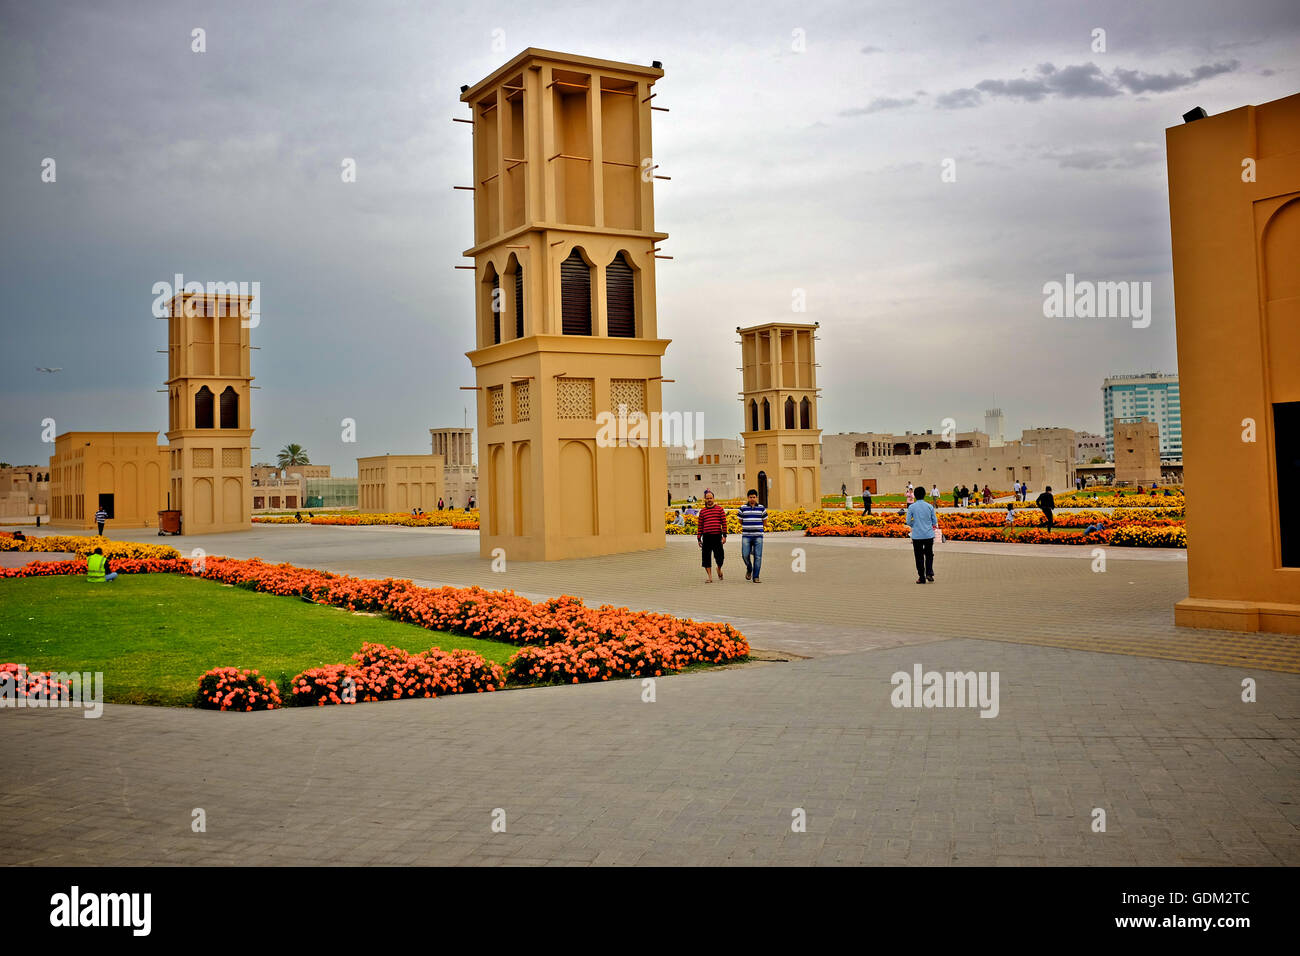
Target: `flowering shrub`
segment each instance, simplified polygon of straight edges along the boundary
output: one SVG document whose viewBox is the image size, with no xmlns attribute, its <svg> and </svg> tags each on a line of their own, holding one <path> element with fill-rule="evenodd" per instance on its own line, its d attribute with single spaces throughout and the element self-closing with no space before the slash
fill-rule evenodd
<svg viewBox="0 0 1300 956">
<path fill-rule="evenodd" d="M 354 658 L 356 664 L 306 670 L 290 682 L 291 701 L 309 704 L 334 703 L 345 677 L 354 677 L 358 701 L 491 690 L 501 687 L 504 679 L 550 682 L 607 679 L 614 676 L 643 676 L 678 671 L 694 663 L 721 663 L 745 658 L 750 650 L 745 637 L 728 624 L 700 622 L 653 612 L 637 612 L 613 606 L 588 607 L 577 597 L 563 596 L 536 604 L 512 592 L 456 587 L 422 588 L 402 579 L 369 580 L 288 565 L 210 556 L 197 576 L 261 592 L 298 597 L 351 610 L 375 613 L 430 629 L 522 645 L 556 649 L 551 655 L 514 655 L 504 671 L 470 651 L 445 651 L 435 648 L 417 656 L 381 645 L 367 645 Z M 85 561 L 76 560 L 0 570 L 0 578 L 85 573 Z M 124 572 L 194 573 L 189 560 L 123 561 L 114 565 Z M 227 667 L 207 676 L 240 673 Z"/>
<path fill-rule="evenodd" d="M 447 510 L 430 512 L 417 516 L 406 513 L 343 513 L 306 517 L 300 522 L 291 515 L 253 516 L 252 522 L 270 524 L 302 524 L 342 526 L 386 525 L 417 527 L 449 527 L 471 530 L 479 530 L 479 509 Z"/>
<path fill-rule="evenodd" d="M 48 700 L 67 700 L 70 692 L 68 685 L 62 682 L 54 680 L 52 672 L 29 672 L 25 666 L 14 663 L 2 663 L 0 667 L 0 689 L 5 695 L 13 694 L 16 698 Z"/>
<path fill-rule="evenodd" d="M 11 533 L 0 532 L 0 551 L 41 552 L 71 552 L 84 558 L 99 547 L 110 560 L 131 558 L 142 559 L 157 559 L 178 558 L 181 554 L 177 549 L 165 545 L 147 544 L 123 541 L 111 541 L 103 537 L 67 535 L 32 536 L 25 541 L 15 540 Z"/>
<path fill-rule="evenodd" d="M 323 706 L 327 704 L 355 703 L 360 674 L 352 664 L 333 664 L 306 670 L 291 679 L 288 706 Z M 351 693 L 348 693 L 346 682 L 351 679 Z"/>
<path fill-rule="evenodd" d="M 258 670 L 242 670 L 232 667 L 219 667 L 209 671 L 200 678 L 196 702 L 199 708 L 210 709 L 246 711 L 278 709 L 282 704 L 279 690 L 275 682 L 259 675 Z"/>
</svg>

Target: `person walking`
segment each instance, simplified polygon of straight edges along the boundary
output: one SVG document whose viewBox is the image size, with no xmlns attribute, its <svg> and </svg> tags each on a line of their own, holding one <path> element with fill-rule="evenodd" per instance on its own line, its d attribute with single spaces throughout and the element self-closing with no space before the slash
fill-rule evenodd
<svg viewBox="0 0 1300 956">
<path fill-rule="evenodd" d="M 445 504 L 444 499 L 440 497 L 438 501 L 438 510 L 440 511 L 444 510 Z"/>
<path fill-rule="evenodd" d="M 1005 529 L 1007 533 L 1006 537 L 1009 537 L 1014 524 L 1014 511 L 1012 503 L 1007 503 L 1004 524 Z"/>
<path fill-rule="evenodd" d="M 104 525 L 109 516 L 104 508 L 101 506 L 95 514 L 94 519 L 97 525 L 98 531 L 98 535 L 102 537 L 104 532 Z"/>
<path fill-rule="evenodd" d="M 118 576 L 117 572 L 110 571 L 107 558 L 105 557 L 101 548 L 97 547 L 87 559 L 87 580 L 91 583 L 98 583 L 113 582 Z"/>
<path fill-rule="evenodd" d="M 864 487 L 862 494 L 863 506 L 863 516 L 871 516 L 872 500 L 872 496 L 869 489 Z"/>
<path fill-rule="evenodd" d="M 960 486 L 955 485 L 953 489 L 953 507 L 956 508 L 960 506 Z"/>
<path fill-rule="evenodd" d="M 724 510 L 715 503 L 715 497 L 712 491 L 706 489 L 704 493 L 704 507 L 699 510 L 697 520 L 697 542 L 702 549 L 701 561 L 706 573 L 706 583 L 712 583 L 712 561 L 716 561 L 719 581 L 723 580 L 722 566 L 725 557 L 726 529 L 726 516 Z"/>
<path fill-rule="evenodd" d="M 933 550 L 935 531 L 937 524 L 937 513 L 934 507 L 925 500 L 925 491 L 923 487 L 917 490 L 916 500 L 906 510 L 906 521 L 909 526 L 918 578 L 916 583 L 921 584 L 934 581 L 933 560 Z"/>
<path fill-rule="evenodd" d="M 933 484 L 930 495 L 933 505 L 937 508 L 940 503 L 940 496 L 937 484 Z"/>
<path fill-rule="evenodd" d="M 1039 495 L 1036 500 L 1036 503 L 1043 513 L 1045 518 L 1045 523 L 1049 534 L 1053 529 L 1053 513 L 1056 506 L 1052 492 L 1051 486 L 1046 486 L 1045 492 Z"/>
<path fill-rule="evenodd" d="M 967 486 L 962 485 L 960 489 L 961 499 L 961 507 L 965 508 L 969 507 L 969 498 L 970 492 Z"/>
<path fill-rule="evenodd" d="M 741 555 L 747 569 L 745 579 L 760 584 L 760 573 L 765 529 L 766 507 L 759 503 L 757 489 L 749 489 L 747 496 L 747 503 L 739 507 L 739 514 L 742 534 Z M 719 574 L 721 578 L 721 561 L 719 561 Z"/>
</svg>

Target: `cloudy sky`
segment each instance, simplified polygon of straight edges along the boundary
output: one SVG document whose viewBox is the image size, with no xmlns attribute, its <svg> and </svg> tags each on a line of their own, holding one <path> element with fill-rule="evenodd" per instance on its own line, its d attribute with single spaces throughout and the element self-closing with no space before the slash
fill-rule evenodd
<svg viewBox="0 0 1300 956">
<path fill-rule="evenodd" d="M 253 334 L 255 460 L 296 441 L 338 474 L 355 474 L 356 455 L 428 451 L 428 427 L 462 423 L 474 329 L 470 273 L 453 269 L 472 240 L 470 195 L 450 188 L 469 180 L 471 143 L 457 91 L 528 46 L 644 63 L 661 60 L 654 157 L 671 181 L 656 184 L 656 224 L 670 235 L 658 272 L 659 331 L 672 341 L 664 362 L 666 408 L 703 412 L 708 436 L 735 436 L 741 428 L 735 326 L 787 319 L 819 322 L 823 431 L 938 429 L 943 418 L 980 428 L 985 407 L 1002 406 L 1010 434 L 1037 424 L 1101 430 L 1100 381 L 1110 373 L 1176 369 L 1164 131 L 1195 105 L 1212 114 L 1300 92 L 1300 7 L 1291 0 L 1054 3 L 1044 0 L 769 3 L 765 2 L 369 3 L 0 2 L 3 348 L 0 354 L 0 460 L 46 462 L 41 420 L 55 418 L 57 430 L 166 430 L 164 324 L 151 316 L 152 284 L 172 278 L 260 281 L 262 322 Z M 1151 282 L 1151 326 L 1140 330 L 1124 319 L 1045 319 L 1043 285 L 1071 273 L 1082 280 Z M 340 442 L 342 418 L 357 420 L 357 444 Z M 356 158 L 357 182 L 341 182 L 343 158 Z M 206 53 L 191 52 L 193 29 L 206 30 Z M 806 313 L 791 315 L 794 289 L 806 292 Z M 44 159 L 56 160 L 57 181 L 41 182 Z"/>
</svg>

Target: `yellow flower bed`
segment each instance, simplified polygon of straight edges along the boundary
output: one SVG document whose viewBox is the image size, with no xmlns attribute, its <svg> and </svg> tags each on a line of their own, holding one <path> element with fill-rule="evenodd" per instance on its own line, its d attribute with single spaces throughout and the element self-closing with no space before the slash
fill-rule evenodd
<svg viewBox="0 0 1300 956">
<path fill-rule="evenodd" d="M 103 537 L 66 535 L 59 534 L 40 537 L 29 537 L 26 542 L 17 541 L 9 536 L 0 536 L 0 551 L 43 552 L 70 552 L 82 557 L 89 555 L 97 548 L 101 548 L 105 556 L 111 559 L 172 559 L 181 557 L 181 553 L 171 546 L 123 541 L 111 541 Z"/>
<path fill-rule="evenodd" d="M 1187 548 L 1186 529 L 1182 527 L 1160 527 L 1125 525 L 1115 528 L 1110 534 L 1108 543 L 1112 545 L 1142 547 L 1174 547 Z"/>
<path fill-rule="evenodd" d="M 854 525 L 858 523 L 859 513 L 855 511 L 817 509 L 813 511 L 798 509 L 768 509 L 765 530 L 769 533 L 802 530 L 809 527 L 824 525 Z M 667 533 L 696 535 L 697 531 L 697 518 L 691 515 L 684 515 L 685 526 L 677 526 L 673 522 L 677 509 L 667 509 L 665 513 L 665 529 Z M 734 509 L 725 509 L 727 514 L 727 534 L 740 534 L 741 529 L 738 512 Z"/>
<path fill-rule="evenodd" d="M 300 522 L 292 515 L 254 516 L 253 522 L 263 524 L 301 524 L 355 526 L 368 525 L 387 525 L 417 527 L 428 527 L 451 526 L 477 528 L 479 510 L 456 509 L 430 512 L 417 516 L 406 513 L 339 513 L 308 516 L 304 513 Z"/>
</svg>

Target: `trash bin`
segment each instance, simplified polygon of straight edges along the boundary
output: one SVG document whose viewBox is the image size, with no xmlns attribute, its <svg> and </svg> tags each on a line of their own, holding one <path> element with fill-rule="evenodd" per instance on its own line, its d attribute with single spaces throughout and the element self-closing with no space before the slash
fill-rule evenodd
<svg viewBox="0 0 1300 956">
<path fill-rule="evenodd" d="M 182 533 L 181 528 L 181 510 L 163 510 L 158 512 L 158 535 L 161 536 L 165 534 L 180 535 Z"/>
</svg>

